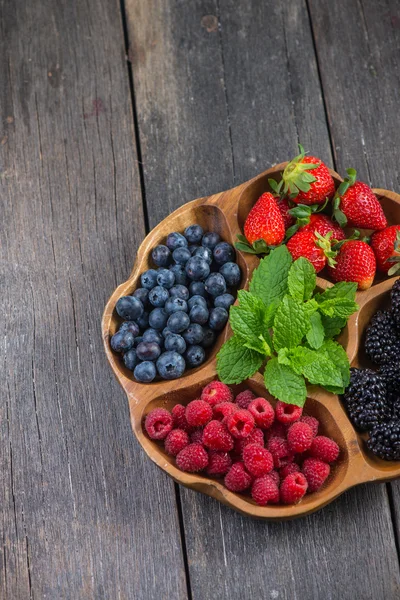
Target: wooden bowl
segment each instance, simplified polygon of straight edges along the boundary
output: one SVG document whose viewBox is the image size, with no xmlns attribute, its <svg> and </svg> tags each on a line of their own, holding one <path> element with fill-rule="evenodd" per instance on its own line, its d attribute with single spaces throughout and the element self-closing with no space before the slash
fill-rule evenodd
<svg viewBox="0 0 400 600">
<path fill-rule="evenodd" d="M 175 460 L 166 454 L 161 444 L 149 439 L 143 429 L 143 419 L 156 405 L 170 408 L 178 402 L 185 404 L 199 396 L 200 390 L 216 377 L 216 355 L 222 344 L 231 334 L 229 323 L 220 334 L 205 363 L 197 369 L 188 370 L 181 379 L 170 381 L 156 381 L 149 384 L 142 384 L 135 381 L 131 372 L 125 368 L 119 356 L 111 350 L 110 339 L 119 327 L 121 320 L 114 309 L 119 297 L 132 293 L 137 288 L 140 274 L 151 267 L 150 258 L 152 248 L 163 242 L 170 231 L 183 231 L 188 224 L 199 223 L 203 228 L 217 231 L 223 239 L 234 245 L 237 233 L 242 233 L 246 216 L 260 195 L 269 189 L 268 178 L 278 178 L 287 163 L 282 163 L 235 188 L 215 195 L 194 200 L 179 208 L 152 230 L 140 246 L 130 278 L 116 289 L 106 305 L 102 321 L 102 332 L 106 355 L 117 378 L 128 396 L 132 428 L 138 440 L 150 458 L 176 481 L 181 484 L 209 495 L 240 512 L 253 517 L 272 520 L 284 520 L 309 514 L 323 507 L 351 487 L 364 482 L 389 480 L 400 476 L 400 462 L 385 462 L 372 455 L 366 448 L 365 437 L 354 430 L 338 397 L 315 386 L 309 386 L 305 412 L 320 419 L 323 433 L 334 438 L 340 447 L 340 456 L 323 488 L 317 492 L 305 497 L 298 505 L 259 507 L 249 496 L 231 492 L 218 480 L 203 475 L 182 472 L 175 465 Z M 387 302 L 394 279 L 378 280 L 368 291 L 356 293 L 360 309 L 351 319 L 339 338 L 353 366 L 369 364 L 360 347 L 366 326 L 374 313 Z M 389 224 L 400 223 L 400 196 L 390 191 L 374 189 L 384 208 Z M 242 270 L 241 288 L 247 287 L 253 271 L 259 261 L 258 257 L 237 252 L 237 260 Z M 257 373 L 254 377 L 233 388 L 235 393 L 249 386 L 257 395 L 266 397 L 274 404 L 275 400 L 266 392 L 261 374 Z M 323 276 L 317 279 L 318 286 L 324 289 L 332 284 Z M 336 172 L 330 171 L 338 187 L 342 179 Z"/>
</svg>

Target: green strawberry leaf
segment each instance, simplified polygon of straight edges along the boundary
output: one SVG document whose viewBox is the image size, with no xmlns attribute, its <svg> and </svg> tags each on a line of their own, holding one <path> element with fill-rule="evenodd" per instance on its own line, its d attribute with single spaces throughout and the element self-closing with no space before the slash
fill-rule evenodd
<svg viewBox="0 0 400 600">
<path fill-rule="evenodd" d="M 237 384 L 250 377 L 259 370 L 264 360 L 264 356 L 254 350 L 245 347 L 243 341 L 240 337 L 233 336 L 221 348 L 217 355 L 217 372 L 221 381 L 228 384 Z"/>
<path fill-rule="evenodd" d="M 325 337 L 325 331 L 322 322 L 321 316 L 317 311 L 310 316 L 311 327 L 306 334 L 307 341 L 312 348 L 318 350 L 322 345 L 324 341 Z"/>
<path fill-rule="evenodd" d="M 280 301 L 286 293 L 288 284 L 287 282 L 289 269 L 292 262 L 292 258 L 285 245 L 273 249 L 269 255 L 260 261 L 260 264 L 254 272 L 249 288 L 251 293 L 260 297 L 267 306 L 276 301 Z"/>
<path fill-rule="evenodd" d="M 274 335 L 273 340 L 276 351 L 283 347 L 292 348 L 298 345 L 310 327 L 310 322 L 303 307 L 303 305 L 289 296 L 285 296 L 279 306 L 275 315 L 274 322 Z"/>
<path fill-rule="evenodd" d="M 283 364 L 280 365 L 277 358 L 273 358 L 268 361 L 265 369 L 264 378 L 265 385 L 270 394 L 283 402 L 299 406 L 303 406 L 306 400 L 306 387 L 304 377 L 295 373 L 291 367 Z"/>
<path fill-rule="evenodd" d="M 301 302 L 309 300 L 311 297 L 316 284 L 316 273 L 314 267 L 306 258 L 302 257 L 298 259 L 291 265 L 288 276 L 288 286 L 289 292 L 292 298 Z"/>
</svg>

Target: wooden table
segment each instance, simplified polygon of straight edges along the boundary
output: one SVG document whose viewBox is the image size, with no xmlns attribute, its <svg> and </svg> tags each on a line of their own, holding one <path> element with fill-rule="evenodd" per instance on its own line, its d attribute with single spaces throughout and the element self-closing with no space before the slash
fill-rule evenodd
<svg viewBox="0 0 400 600">
<path fill-rule="evenodd" d="M 5 0 L 1 3 L 0 104 L 0 194 L 2 205 L 2 392 L 0 406 L 0 598 L 5 600 L 152 599 L 300 599 L 394 599 L 400 596 L 399 562 L 400 484 L 367 485 L 351 491 L 316 515 L 295 522 L 269 523 L 252 521 L 193 491 L 179 488 L 147 459 L 131 433 L 126 398 L 114 379 L 103 352 L 99 319 L 108 296 L 130 271 L 138 245 L 147 231 L 185 201 L 226 189 L 295 154 L 297 141 L 340 171 L 354 166 L 362 179 L 378 187 L 399 190 L 399 147 L 400 11 L 396 0 L 238 0 L 122 0 L 121 4 L 110 0 Z"/>
</svg>

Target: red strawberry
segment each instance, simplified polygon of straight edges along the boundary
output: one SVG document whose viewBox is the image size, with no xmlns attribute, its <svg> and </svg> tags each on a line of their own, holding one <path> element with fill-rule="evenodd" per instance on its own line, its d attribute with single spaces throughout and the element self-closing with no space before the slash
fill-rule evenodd
<svg viewBox="0 0 400 600">
<path fill-rule="evenodd" d="M 370 187 L 366 184 L 356 180 L 356 171 L 353 169 L 347 169 L 348 175 L 339 187 L 334 202 L 334 216 L 341 226 L 347 225 L 353 227 L 358 227 L 375 230 L 384 230 L 387 226 L 387 221 L 382 208 L 377 198 Z"/>
<path fill-rule="evenodd" d="M 367 289 L 372 285 L 376 270 L 376 262 L 374 253 L 370 246 L 365 242 L 356 240 L 351 240 L 344 242 L 336 258 L 336 267 L 328 267 L 330 276 L 335 282 L 344 281 L 356 282 L 358 285 L 358 289 L 363 290 Z"/>
<path fill-rule="evenodd" d="M 327 198 L 332 198 L 335 192 L 335 184 L 327 166 L 318 158 L 311 156 L 305 156 L 304 149 L 300 145 L 300 154 L 293 159 L 286 167 L 283 173 L 282 178 L 284 185 L 283 189 L 284 193 L 290 194 L 290 198 L 297 204 L 313 205 L 314 204 L 323 204 Z"/>
<path fill-rule="evenodd" d="M 375 232 L 372 236 L 371 241 L 371 245 L 376 257 L 377 269 L 390 275 L 396 274 L 400 269 L 400 225 L 393 225 L 381 231 Z"/>
<path fill-rule="evenodd" d="M 244 233 L 249 243 L 253 244 L 259 240 L 263 240 L 268 246 L 273 246 L 281 244 L 285 236 L 285 228 L 284 221 L 275 198 L 272 193 L 266 192 L 261 196 L 248 214 L 244 227 Z"/>
<path fill-rule="evenodd" d="M 291 207 L 290 207 L 288 199 L 284 198 L 280 199 L 277 199 L 277 203 L 283 219 L 285 228 L 286 230 L 290 227 L 295 223 L 295 219 L 290 213 Z"/>
<path fill-rule="evenodd" d="M 309 260 L 314 267 L 317 273 L 325 267 L 328 259 L 332 265 L 334 264 L 333 259 L 335 255 L 330 246 L 329 237 L 323 238 L 319 233 L 315 234 L 310 230 L 300 230 L 291 237 L 287 243 L 287 247 L 293 258 L 293 260 L 303 257 Z"/>
<path fill-rule="evenodd" d="M 317 231 L 320 235 L 324 237 L 330 232 L 332 232 L 332 239 L 340 241 L 345 239 L 345 234 L 341 227 L 336 223 L 333 222 L 330 218 L 325 215 L 321 214 L 311 214 L 309 218 L 309 224 L 301 227 L 301 231 L 310 231 L 314 232 Z"/>
</svg>

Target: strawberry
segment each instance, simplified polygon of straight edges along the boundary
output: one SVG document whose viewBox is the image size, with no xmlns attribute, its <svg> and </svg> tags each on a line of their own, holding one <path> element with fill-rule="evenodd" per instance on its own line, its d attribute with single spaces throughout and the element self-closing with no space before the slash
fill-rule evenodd
<svg viewBox="0 0 400 600">
<path fill-rule="evenodd" d="M 335 254 L 331 249 L 330 243 L 329 241 L 330 237 L 329 233 L 326 237 L 321 236 L 317 231 L 316 235 L 312 230 L 300 230 L 293 235 L 287 243 L 287 247 L 293 258 L 293 260 L 303 257 L 309 260 L 314 267 L 317 273 L 323 269 L 328 261 L 332 266 L 335 264 L 334 259 Z"/>
<path fill-rule="evenodd" d="M 387 226 L 387 221 L 382 208 L 377 198 L 370 187 L 366 184 L 356 180 L 356 171 L 353 169 L 347 169 L 347 176 L 338 189 L 333 202 L 334 208 L 334 216 L 340 225 L 343 227 L 347 225 L 353 227 L 359 227 L 374 230 L 384 230 Z"/>
<path fill-rule="evenodd" d="M 284 198 L 280 199 L 277 199 L 277 201 L 278 207 L 280 211 L 284 222 L 285 230 L 286 230 L 290 227 L 295 224 L 295 219 L 291 214 L 289 211 L 291 210 L 288 199 Z"/>
<path fill-rule="evenodd" d="M 276 246 L 283 242 L 285 235 L 285 228 L 284 221 L 276 200 L 272 193 L 266 191 L 257 201 L 249 213 L 245 222 L 244 228 L 245 240 L 242 236 L 238 236 L 239 242 L 236 247 L 241 250 L 253 253 L 266 252 L 269 246 Z M 246 241 L 249 248 L 246 249 Z"/>
<path fill-rule="evenodd" d="M 335 282 L 344 281 L 356 282 L 358 285 L 358 289 L 363 290 L 367 289 L 372 285 L 376 270 L 376 262 L 374 253 L 372 249 L 366 242 L 357 240 L 350 240 L 344 242 L 339 251 L 336 257 L 336 267 L 328 267 L 328 271 L 330 276 Z"/>
<path fill-rule="evenodd" d="M 301 231 L 317 231 L 321 236 L 325 237 L 327 233 L 332 232 L 332 239 L 338 241 L 345 240 L 345 234 L 341 227 L 336 223 L 333 222 L 330 218 L 325 215 L 321 214 L 311 214 L 309 218 L 309 223 L 301 227 Z"/>
<path fill-rule="evenodd" d="M 400 225 L 393 225 L 383 230 L 373 233 L 371 240 L 371 246 L 375 254 L 377 265 L 377 269 L 390 275 L 396 274 L 400 269 Z"/>
<path fill-rule="evenodd" d="M 327 166 L 318 158 L 311 156 L 306 156 L 303 148 L 300 144 L 300 154 L 290 161 L 286 167 L 282 176 L 283 190 L 284 194 L 289 194 L 291 199 L 297 204 L 313 205 L 314 204 L 323 204 L 327 198 L 332 198 L 335 192 L 335 184 Z"/>
</svg>

